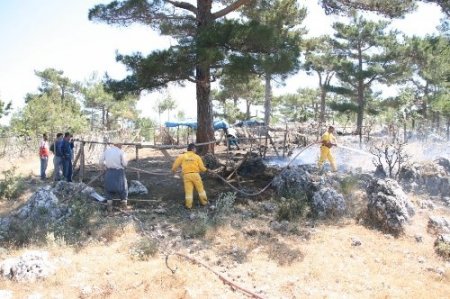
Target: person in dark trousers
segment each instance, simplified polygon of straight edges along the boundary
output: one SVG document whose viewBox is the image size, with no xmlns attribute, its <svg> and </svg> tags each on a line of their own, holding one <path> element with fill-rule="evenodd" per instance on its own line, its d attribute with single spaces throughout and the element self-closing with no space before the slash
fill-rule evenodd
<svg viewBox="0 0 450 299">
<path fill-rule="evenodd" d="M 106 148 L 99 161 L 101 166 L 106 168 L 104 183 L 106 193 L 108 213 L 112 211 L 113 196 L 117 194 L 120 198 L 122 207 L 127 209 L 128 189 L 127 181 L 125 171 L 127 164 L 127 160 L 124 153 L 121 149 L 121 143 L 115 142 L 110 146 Z"/>
<path fill-rule="evenodd" d="M 49 154 L 50 154 L 49 150 L 48 137 L 46 133 L 44 133 L 43 136 L 39 149 L 40 163 L 40 176 L 41 180 L 45 180 L 46 178 L 46 171 L 48 164 Z"/>
<path fill-rule="evenodd" d="M 233 128 L 225 128 L 224 130 L 227 140 L 227 145 L 229 150 L 231 147 L 232 146 L 236 146 L 236 150 L 240 150 L 240 148 L 238 142 L 237 133 L 235 129 Z"/>
<path fill-rule="evenodd" d="M 62 144 L 62 157 L 63 173 L 64 177 L 67 182 L 72 182 L 72 176 L 73 172 L 72 167 L 72 162 L 73 152 L 71 144 L 71 135 L 69 132 L 65 132 Z"/>
<path fill-rule="evenodd" d="M 54 154 L 53 162 L 54 164 L 54 181 L 59 181 L 62 179 L 63 171 L 62 147 L 63 143 L 63 133 L 57 133 L 55 142 L 54 143 L 50 148 L 50 149 Z"/>
</svg>

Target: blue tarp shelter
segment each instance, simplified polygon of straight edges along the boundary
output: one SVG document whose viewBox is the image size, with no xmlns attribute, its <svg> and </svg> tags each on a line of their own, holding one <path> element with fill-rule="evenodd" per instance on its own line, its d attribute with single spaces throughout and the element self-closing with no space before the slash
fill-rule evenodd
<svg viewBox="0 0 450 299">
<path fill-rule="evenodd" d="M 197 122 L 193 120 L 188 120 L 186 121 L 181 121 L 165 122 L 165 127 L 170 128 L 172 127 L 185 126 L 195 129 L 197 128 Z M 213 122 L 213 126 L 214 130 L 226 129 L 230 127 L 226 120 L 216 120 Z"/>
<path fill-rule="evenodd" d="M 259 126 L 263 126 L 264 124 L 264 122 L 259 120 L 253 119 L 251 119 L 249 120 L 240 121 L 236 123 L 235 122 L 235 126 L 240 127 L 248 127 Z"/>
</svg>

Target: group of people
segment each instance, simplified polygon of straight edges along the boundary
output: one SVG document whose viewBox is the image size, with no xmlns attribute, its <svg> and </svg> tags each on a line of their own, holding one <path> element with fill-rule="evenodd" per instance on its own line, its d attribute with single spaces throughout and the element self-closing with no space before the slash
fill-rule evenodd
<svg viewBox="0 0 450 299">
<path fill-rule="evenodd" d="M 121 205 L 126 208 L 128 199 L 128 187 L 125 170 L 128 163 L 120 143 L 116 142 L 108 146 L 100 158 L 100 163 L 105 169 L 104 187 L 105 187 L 108 210 L 112 211 L 113 196 L 118 195 L 121 201 Z M 185 207 L 192 210 L 193 202 L 194 187 L 198 192 L 200 204 L 204 206 L 208 204 L 208 199 L 205 191 L 200 173 L 207 171 L 201 158 L 195 152 L 195 143 L 188 144 L 186 152 L 178 156 L 172 166 L 172 172 L 174 175 L 181 166 L 182 171 L 185 195 Z M 50 151 L 54 152 L 54 158 L 53 162 L 55 167 L 54 176 L 55 181 L 60 180 L 62 174 L 67 182 L 72 182 L 72 176 L 73 142 L 71 133 L 58 133 L 56 140 L 51 148 L 48 145 L 48 136 L 44 133 L 39 153 L 41 160 L 41 178 L 45 180 Z M 319 163 L 319 168 L 322 168 L 323 161 L 328 160 L 333 171 L 337 171 L 335 160 L 331 152 L 331 148 L 337 145 L 334 135 L 334 127 L 330 126 L 325 134 L 322 135 Z"/>
<path fill-rule="evenodd" d="M 43 138 L 40 144 L 39 150 L 40 162 L 40 177 L 43 181 L 47 179 L 46 171 L 48 166 L 48 162 L 50 158 L 50 153 L 53 153 L 54 175 L 54 180 L 59 181 L 63 179 L 68 182 L 72 182 L 73 169 L 72 166 L 74 143 L 72 134 L 68 132 L 64 133 L 58 133 L 54 142 L 49 146 L 48 136 L 45 132 L 43 135 Z"/>
</svg>

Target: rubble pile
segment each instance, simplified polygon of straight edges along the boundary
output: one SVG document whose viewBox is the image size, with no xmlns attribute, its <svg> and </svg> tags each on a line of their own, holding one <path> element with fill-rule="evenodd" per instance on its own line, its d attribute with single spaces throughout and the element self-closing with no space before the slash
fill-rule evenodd
<svg viewBox="0 0 450 299">
<path fill-rule="evenodd" d="M 410 202 L 398 183 L 392 179 L 374 179 L 369 185 L 367 189 L 368 201 L 368 215 L 371 222 L 379 226 L 384 230 L 395 235 L 403 233 L 405 225 L 415 213 L 412 203 Z"/>
</svg>

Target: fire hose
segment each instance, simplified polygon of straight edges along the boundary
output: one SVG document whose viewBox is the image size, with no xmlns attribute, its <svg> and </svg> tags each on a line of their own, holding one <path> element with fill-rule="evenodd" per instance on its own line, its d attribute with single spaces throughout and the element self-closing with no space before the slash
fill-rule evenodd
<svg viewBox="0 0 450 299">
<path fill-rule="evenodd" d="M 230 183 L 224 178 L 218 174 L 214 172 L 208 170 L 207 173 L 212 175 L 218 178 L 235 191 L 243 195 L 247 196 L 251 196 L 251 197 L 260 195 L 261 194 L 267 190 L 271 185 L 273 183 L 274 179 L 273 179 L 265 186 L 259 191 L 255 193 L 251 193 L 245 192 L 245 191 L 234 186 Z M 297 157 L 307 149 L 313 145 L 317 144 L 317 142 L 314 142 L 309 144 L 300 150 L 289 162 L 281 171 L 281 173 L 287 169 L 288 169 L 290 165 L 294 162 Z M 169 172 L 152 172 L 137 168 L 133 167 L 127 167 L 127 169 L 137 171 L 148 174 L 161 176 L 165 176 L 169 174 Z"/>
<path fill-rule="evenodd" d="M 237 188 L 228 182 L 226 179 L 219 175 L 213 172 L 209 171 L 207 172 L 215 176 L 221 180 L 235 191 L 246 196 L 257 196 L 261 194 L 267 190 L 273 182 L 275 178 L 274 178 L 263 188 L 259 191 L 255 193 L 248 193 L 242 190 Z M 289 162 L 281 171 L 280 174 L 284 171 L 289 168 L 289 167 L 297 157 L 307 149 L 313 145 L 317 144 L 317 142 L 315 142 L 309 144 L 300 150 Z"/>
</svg>

